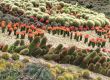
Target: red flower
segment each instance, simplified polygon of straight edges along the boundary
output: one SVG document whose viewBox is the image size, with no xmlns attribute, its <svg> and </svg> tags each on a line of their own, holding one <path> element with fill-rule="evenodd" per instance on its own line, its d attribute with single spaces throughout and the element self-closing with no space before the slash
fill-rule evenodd
<svg viewBox="0 0 110 80">
<path fill-rule="evenodd" d="M 104 47 L 102 50 L 103 52 L 107 52 L 107 51 Z"/>
<path fill-rule="evenodd" d="M 31 32 L 31 34 L 28 34 L 28 37 L 32 38 L 34 36 Z"/>
<path fill-rule="evenodd" d="M 13 31 L 13 28 L 9 28 L 9 31 Z"/>
<path fill-rule="evenodd" d="M 88 38 L 89 38 L 89 35 L 87 34 L 83 37 Z"/>
<path fill-rule="evenodd" d="M 30 28 L 33 30 L 35 30 L 37 28 L 33 25 L 32 24 Z"/>
<path fill-rule="evenodd" d="M 41 17 L 40 22 L 43 22 L 45 20 L 42 18 Z"/>
<path fill-rule="evenodd" d="M 46 24 L 50 23 L 49 22 L 49 20 L 46 20 Z"/>
<path fill-rule="evenodd" d="M 20 34 L 20 32 L 16 32 L 16 35 Z"/>
</svg>

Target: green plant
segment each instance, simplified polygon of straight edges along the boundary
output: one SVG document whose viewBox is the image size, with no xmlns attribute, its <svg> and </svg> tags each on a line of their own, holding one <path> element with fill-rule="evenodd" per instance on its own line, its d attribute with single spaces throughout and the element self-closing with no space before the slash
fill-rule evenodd
<svg viewBox="0 0 110 80">
<path fill-rule="evenodd" d="M 73 55 L 74 52 L 76 48 L 77 47 L 73 46 L 69 48 L 68 51 L 68 55 Z"/>
<path fill-rule="evenodd" d="M 57 80 L 65 80 L 65 77 L 63 76 L 58 76 Z"/>
<path fill-rule="evenodd" d="M 21 56 L 22 55 L 28 55 L 29 54 L 29 50 L 30 49 L 26 48 L 20 51 Z"/>
<path fill-rule="evenodd" d="M 47 38 L 45 37 L 43 37 L 40 43 L 40 47 L 46 46 Z"/>
<path fill-rule="evenodd" d="M 36 46 L 36 45 L 40 43 L 40 37 L 35 37 L 31 43 L 30 42 L 29 49 L 29 55 L 32 55 L 33 50 L 35 50 Z"/>
<path fill-rule="evenodd" d="M 90 53 L 85 57 L 83 61 L 87 64 L 91 61 L 90 60 L 96 56 L 96 52 L 92 52 Z"/>
<path fill-rule="evenodd" d="M 102 80 L 102 78 L 101 77 L 97 77 L 96 80 Z"/>
<path fill-rule="evenodd" d="M 99 73 L 104 74 L 102 75 L 107 75 L 107 69 L 106 68 L 104 69 L 103 67 L 101 68 Z"/>
<path fill-rule="evenodd" d="M 11 58 L 14 60 L 19 60 L 19 55 L 17 53 L 13 53 Z"/>
<path fill-rule="evenodd" d="M 7 52 L 8 50 L 8 45 L 4 45 L 2 49 L 2 52 Z"/>
<path fill-rule="evenodd" d="M 81 25 L 80 20 L 76 19 L 74 21 L 73 19 L 73 24 L 72 25 L 76 27 L 79 27 Z"/>
<path fill-rule="evenodd" d="M 98 61 L 95 65 L 95 69 L 94 67 L 95 70 L 94 71 L 98 73 L 99 73 L 100 70 L 102 66 L 101 65 Z"/>
<path fill-rule="evenodd" d="M 95 65 L 92 63 L 90 63 L 88 67 L 89 70 L 94 71 L 94 69 Z"/>
<path fill-rule="evenodd" d="M 83 75 L 83 77 L 88 79 L 89 77 L 90 79 L 90 73 L 87 69 L 86 71 L 84 71 L 82 75 Z"/>
<path fill-rule="evenodd" d="M 109 76 L 110 78 L 110 68 L 107 72 L 107 76 Z"/>
<path fill-rule="evenodd" d="M 59 54 L 59 53 L 63 47 L 63 46 L 64 45 L 60 44 L 55 48 L 54 52 L 55 54 Z"/>
<path fill-rule="evenodd" d="M 34 79 L 39 79 L 42 80 L 40 79 L 45 80 L 50 80 L 54 79 L 50 71 L 46 66 L 42 64 L 37 64 L 31 63 L 29 64 L 25 67 L 24 72 L 30 75 L 31 77 L 32 75 Z M 35 76 L 34 77 L 34 75 L 35 75 Z"/>
<path fill-rule="evenodd" d="M 100 55 L 99 57 L 98 55 L 93 58 L 93 63 L 97 63 L 100 59 Z"/>
<path fill-rule="evenodd" d="M 5 53 L 6 54 L 2 54 L 2 58 L 8 60 L 10 58 L 9 54 Z"/>
<path fill-rule="evenodd" d="M 95 26 L 95 25 L 94 21 L 90 20 L 88 20 L 86 24 L 87 24 L 87 26 L 91 28 L 91 27 Z"/>
<path fill-rule="evenodd" d="M 27 58 L 25 58 L 21 61 L 24 63 L 28 63 L 29 61 L 29 59 Z"/>
<path fill-rule="evenodd" d="M 17 47 L 14 49 L 14 52 L 18 53 L 22 50 L 28 47 L 25 45 Z"/>
<path fill-rule="evenodd" d="M 18 46 L 20 44 L 20 40 L 16 40 L 13 44 L 14 46 Z"/>
<path fill-rule="evenodd" d="M 23 39 L 21 39 L 20 42 L 20 46 L 26 45 L 25 44 L 25 43 Z"/>
</svg>

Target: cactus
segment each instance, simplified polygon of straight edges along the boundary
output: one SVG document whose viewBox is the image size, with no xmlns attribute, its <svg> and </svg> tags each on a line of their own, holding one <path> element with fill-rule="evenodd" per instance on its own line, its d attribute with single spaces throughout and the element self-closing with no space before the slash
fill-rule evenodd
<svg viewBox="0 0 110 80">
<path fill-rule="evenodd" d="M 63 76 L 58 76 L 57 80 L 65 80 L 65 77 Z"/>
<path fill-rule="evenodd" d="M 47 54 L 43 56 L 44 58 L 44 59 L 48 60 L 52 60 L 56 61 L 60 59 L 60 58 L 59 54 Z"/>
<path fill-rule="evenodd" d="M 16 53 L 12 54 L 12 57 L 10 57 L 14 60 L 19 60 L 19 55 Z"/>
<path fill-rule="evenodd" d="M 65 80 L 73 80 L 73 75 L 71 73 L 65 72 L 63 73 Z"/>
<path fill-rule="evenodd" d="M 4 45 L 2 49 L 2 52 L 7 52 L 8 50 L 8 45 Z"/>
<path fill-rule="evenodd" d="M 27 58 L 25 58 L 21 61 L 24 63 L 28 63 L 29 61 L 29 59 Z"/>
<path fill-rule="evenodd" d="M 15 48 L 17 47 L 13 45 L 11 45 L 8 50 L 9 53 L 13 53 Z"/>
<path fill-rule="evenodd" d="M 71 31 L 70 35 L 70 39 L 74 38 L 73 37 L 73 33 Z"/>
<path fill-rule="evenodd" d="M 77 55 L 75 60 L 74 61 L 75 66 L 76 65 L 80 65 L 81 64 L 83 60 L 83 56 L 79 56 Z"/>
<path fill-rule="evenodd" d="M 18 46 L 20 44 L 20 40 L 16 40 L 13 44 L 14 46 Z"/>
<path fill-rule="evenodd" d="M 98 61 L 95 65 L 95 69 L 94 67 L 95 70 L 94 71 L 98 73 L 99 73 L 99 72 L 101 68 L 101 65 Z"/>
<path fill-rule="evenodd" d="M 94 67 L 95 67 L 93 63 L 90 63 L 88 67 L 89 70 L 94 71 Z"/>
<path fill-rule="evenodd" d="M 74 52 L 76 48 L 77 47 L 74 46 L 70 47 L 68 51 L 68 55 L 73 55 Z"/>
<path fill-rule="evenodd" d="M 63 49 L 60 53 L 60 57 L 61 59 L 65 57 L 68 53 L 68 50 L 67 49 Z"/>
<path fill-rule="evenodd" d="M 36 44 L 40 43 L 40 37 L 35 37 L 31 43 L 30 42 L 29 51 L 29 55 L 32 55 L 33 50 L 36 48 Z"/>
<path fill-rule="evenodd" d="M 22 55 L 28 55 L 29 54 L 29 50 L 30 49 L 26 48 L 20 51 L 21 56 Z"/>
<path fill-rule="evenodd" d="M 100 59 L 100 56 L 95 56 L 93 59 L 93 63 L 97 63 Z"/>
<path fill-rule="evenodd" d="M 70 55 L 66 55 L 66 56 L 63 57 L 65 58 L 60 58 L 60 63 L 70 63 L 71 57 Z"/>
<path fill-rule="evenodd" d="M 39 47 L 34 49 L 33 50 L 31 53 L 32 56 L 37 57 L 44 56 L 42 54 L 43 50 Z"/>
<path fill-rule="evenodd" d="M 46 46 L 47 38 L 45 37 L 43 37 L 40 43 L 40 47 Z"/>
<path fill-rule="evenodd" d="M 107 69 L 105 68 L 101 68 L 99 73 L 104 74 L 102 75 L 107 75 Z"/>
<path fill-rule="evenodd" d="M 103 56 L 102 56 L 99 61 L 102 65 L 104 62 L 107 62 L 107 58 Z"/>
<path fill-rule="evenodd" d="M 107 76 L 109 76 L 110 78 L 110 68 L 107 72 Z"/>
<path fill-rule="evenodd" d="M 87 21 L 87 26 L 90 28 L 95 26 L 95 25 L 94 21 L 90 20 Z"/>
<path fill-rule="evenodd" d="M 54 52 L 55 54 L 59 54 L 59 53 L 63 47 L 63 46 L 64 45 L 60 44 L 55 48 Z"/>
<path fill-rule="evenodd" d="M 20 46 L 26 45 L 25 44 L 25 43 L 23 39 L 22 38 L 20 42 Z"/>
<path fill-rule="evenodd" d="M 87 79 L 90 78 L 90 72 L 86 70 L 86 71 L 83 72 L 83 77 Z"/>
<path fill-rule="evenodd" d="M 25 45 L 22 46 L 17 47 L 13 50 L 15 51 L 13 52 L 20 53 L 20 51 L 28 47 Z"/>
<path fill-rule="evenodd" d="M 2 54 L 2 58 L 6 60 L 8 60 L 10 58 L 9 54 L 5 53 L 6 54 Z"/>
<path fill-rule="evenodd" d="M 96 52 L 93 52 L 89 54 L 84 58 L 84 62 L 86 62 L 88 64 L 92 58 L 94 58 L 96 56 Z"/>
<path fill-rule="evenodd" d="M 95 51 L 98 53 L 100 53 L 101 50 L 99 49 L 101 48 L 97 48 Z"/>
</svg>

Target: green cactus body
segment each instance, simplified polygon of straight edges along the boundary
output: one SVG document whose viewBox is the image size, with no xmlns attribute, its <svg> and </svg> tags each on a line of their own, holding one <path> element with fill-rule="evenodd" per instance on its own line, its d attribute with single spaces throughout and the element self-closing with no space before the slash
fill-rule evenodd
<svg viewBox="0 0 110 80">
<path fill-rule="evenodd" d="M 25 45 L 22 46 L 17 47 L 13 50 L 15 51 L 13 52 L 20 53 L 20 51 L 28 47 Z"/>
<path fill-rule="evenodd" d="M 84 43 L 87 43 L 88 42 L 88 38 L 85 38 Z"/>
<path fill-rule="evenodd" d="M 4 45 L 2 49 L 2 52 L 7 52 L 8 50 L 8 45 Z"/>
<path fill-rule="evenodd" d="M 14 60 L 19 60 L 19 55 L 16 53 L 12 54 L 12 57 L 10 57 Z"/>
<path fill-rule="evenodd" d="M 6 60 L 8 60 L 10 58 L 9 54 L 5 53 L 7 54 L 2 54 L 2 58 Z"/>
<path fill-rule="evenodd" d="M 102 65 L 105 61 L 106 63 L 107 61 L 106 57 L 102 56 L 99 61 Z"/>
<path fill-rule="evenodd" d="M 45 37 L 43 37 L 40 43 L 40 47 L 45 46 L 47 42 L 47 38 Z"/>
<path fill-rule="evenodd" d="M 110 78 L 110 68 L 107 72 L 107 76 L 109 76 Z"/>
<path fill-rule="evenodd" d="M 13 44 L 14 46 L 18 46 L 20 44 L 20 40 L 16 40 Z"/>
<path fill-rule="evenodd" d="M 63 47 L 63 46 L 64 45 L 60 44 L 55 48 L 54 52 L 55 54 L 59 54 L 59 53 Z"/>
<path fill-rule="evenodd" d="M 77 47 L 73 46 L 71 47 L 70 47 L 68 51 L 68 55 L 73 55 L 76 48 Z"/>
<path fill-rule="evenodd" d="M 20 46 L 26 45 L 25 44 L 25 43 L 23 39 L 22 38 L 20 42 Z"/>
<path fill-rule="evenodd" d="M 86 61 L 87 65 L 90 61 L 92 57 L 93 59 L 96 55 L 96 52 L 91 52 L 93 53 L 89 53 L 84 59 L 84 61 Z"/>
<path fill-rule="evenodd" d="M 40 43 L 40 37 L 35 37 L 31 43 L 30 42 L 29 51 L 29 55 L 33 55 L 31 54 L 36 47 L 36 44 Z"/>
<path fill-rule="evenodd" d="M 95 70 L 94 71 L 98 73 L 99 73 L 99 72 L 101 68 L 101 65 L 98 61 L 95 65 L 95 69 L 94 67 Z"/>
<path fill-rule="evenodd" d="M 94 71 L 94 69 L 95 65 L 92 63 L 90 63 L 88 67 L 89 70 Z"/>
<path fill-rule="evenodd" d="M 21 56 L 22 55 L 28 55 L 29 54 L 29 50 L 30 49 L 26 48 L 20 51 Z"/>
<path fill-rule="evenodd" d="M 97 63 L 100 59 L 100 56 L 95 56 L 93 59 L 93 63 Z"/>
<path fill-rule="evenodd" d="M 75 58 L 74 63 L 76 65 L 80 65 L 82 63 L 83 59 L 83 57 L 81 56 L 76 56 L 76 60 Z"/>
</svg>

